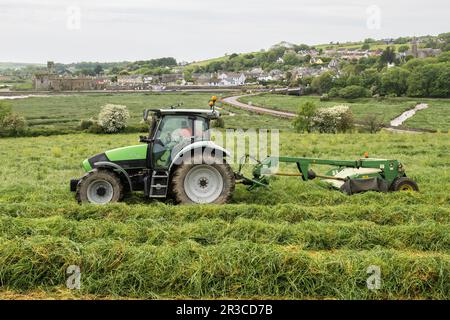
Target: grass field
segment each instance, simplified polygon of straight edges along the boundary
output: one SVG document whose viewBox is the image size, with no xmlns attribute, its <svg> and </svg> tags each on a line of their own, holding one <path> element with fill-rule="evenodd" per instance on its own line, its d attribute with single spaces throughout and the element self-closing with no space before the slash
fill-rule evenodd
<svg viewBox="0 0 450 320">
<path fill-rule="evenodd" d="M 328 189 L 318 181 L 302 182 L 295 178 L 280 178 L 272 181 L 270 190 L 248 191 L 242 186 L 238 186 L 231 203 L 226 205 L 176 206 L 170 203 L 146 200 L 138 193 L 127 197 L 123 203 L 99 207 L 87 205 L 79 206 L 68 189 L 68 179 L 81 176 L 80 163 L 84 158 L 104 150 L 136 143 L 137 134 L 103 135 L 76 134 L 47 137 L 0 139 L 0 176 L 0 297 L 75 298 L 169 298 L 192 297 L 307 298 L 392 299 L 421 298 L 448 299 L 450 295 L 449 273 L 450 251 L 450 140 L 448 134 L 375 134 L 302 135 L 283 131 L 280 136 L 281 154 L 346 159 L 357 158 L 366 150 L 374 157 L 398 158 L 406 165 L 407 171 L 419 184 L 421 193 L 368 193 L 350 196 Z M 82 271 L 80 292 L 65 289 L 66 268 L 70 265 L 79 265 Z M 374 292 L 366 288 L 367 269 L 371 264 L 380 266 L 382 274 L 382 287 Z"/>
<path fill-rule="evenodd" d="M 429 99 L 424 99 L 420 102 L 426 103 L 430 106 L 429 108 L 416 113 L 413 117 L 408 120 L 403 124 L 408 127 L 418 128 L 422 128 L 438 130 L 445 132 L 450 130 L 450 99 L 445 100 Z"/>
<path fill-rule="evenodd" d="M 13 110 L 26 117 L 30 129 L 42 132 L 59 132 L 76 131 L 81 119 L 88 119 L 97 116 L 102 106 L 109 103 L 126 105 L 130 112 L 129 126 L 137 126 L 142 121 L 142 113 L 145 108 L 167 108 L 178 103 L 183 102 L 182 108 L 208 108 L 208 102 L 212 93 L 191 93 L 187 94 L 179 93 L 150 94 L 146 93 L 136 93 L 134 94 L 91 94 L 42 97 L 33 97 L 8 101 L 12 106 Z M 248 127 L 290 129 L 290 124 L 285 121 L 268 116 L 255 115 L 235 108 L 227 108 L 223 113 L 226 126 L 230 128 L 250 128 Z M 237 116 L 229 116 L 229 111 Z"/>
<path fill-rule="evenodd" d="M 292 96 L 268 94 L 263 95 L 244 97 L 239 100 L 246 103 L 250 102 L 254 105 L 280 110 L 284 110 L 297 112 L 301 104 L 307 101 L 315 102 L 319 107 L 330 107 L 339 104 L 345 104 L 350 107 L 357 121 L 361 121 L 369 114 L 376 114 L 380 116 L 386 124 L 395 117 L 419 103 L 428 103 L 430 108 L 424 111 L 420 111 L 412 118 L 405 123 L 405 127 L 431 129 L 445 131 L 450 130 L 450 99 L 393 98 L 388 98 L 379 101 L 371 98 L 350 100 L 336 99 L 324 102 L 318 97 L 312 96 Z"/>
</svg>

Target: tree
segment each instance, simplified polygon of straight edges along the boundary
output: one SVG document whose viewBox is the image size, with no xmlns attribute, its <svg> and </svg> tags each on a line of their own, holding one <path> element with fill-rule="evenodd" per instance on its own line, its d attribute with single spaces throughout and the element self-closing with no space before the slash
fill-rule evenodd
<svg viewBox="0 0 450 320">
<path fill-rule="evenodd" d="M 373 92 L 377 91 L 380 85 L 381 80 L 380 78 L 380 74 L 377 69 L 373 68 L 372 68 L 364 70 L 361 74 L 361 85 L 366 88 L 372 89 L 372 93 Z"/>
<path fill-rule="evenodd" d="M 99 64 L 95 67 L 94 71 L 96 75 L 101 75 L 99 74 L 103 73 L 103 67 Z"/>
<path fill-rule="evenodd" d="M 443 33 L 438 35 L 439 47 L 441 49 L 444 51 L 450 51 L 450 32 L 446 32 L 448 33 Z"/>
<path fill-rule="evenodd" d="M 312 119 L 315 114 L 317 108 L 315 104 L 313 102 L 307 101 L 301 105 L 297 114 L 297 117 L 294 119 L 293 124 L 294 127 L 297 132 L 311 132 L 312 128 Z"/>
<path fill-rule="evenodd" d="M 398 48 L 398 52 L 403 53 L 409 50 L 411 48 L 407 45 L 402 45 Z"/>
<path fill-rule="evenodd" d="M 361 48 L 363 50 L 369 50 L 370 48 L 370 44 L 368 43 L 364 43 Z"/>
<path fill-rule="evenodd" d="M 3 122 L 4 118 L 10 114 L 11 114 L 12 110 L 11 111 L 11 106 L 5 102 L 1 101 L 0 102 L 0 125 Z"/>
<path fill-rule="evenodd" d="M 326 93 L 332 88 L 334 75 L 332 72 L 326 72 L 322 74 L 321 75 L 314 78 L 311 84 L 312 89 L 315 91 L 320 94 Z"/>
<path fill-rule="evenodd" d="M 363 87 L 356 85 L 353 85 L 346 87 L 339 90 L 339 96 L 346 99 L 353 99 L 366 97 L 370 96 L 370 94 L 369 90 Z"/>
<path fill-rule="evenodd" d="M 286 53 L 283 57 L 284 63 L 287 65 L 298 65 L 300 62 L 300 60 L 298 56 L 295 52 L 291 51 L 287 52 Z"/>
<path fill-rule="evenodd" d="M 394 94 L 398 96 L 401 96 L 407 93 L 408 87 L 408 79 L 410 75 L 409 71 L 399 67 L 395 67 L 387 70 L 382 74 L 381 79 L 381 94 L 387 95 L 388 94 Z"/>
<path fill-rule="evenodd" d="M 362 81 L 361 76 L 357 75 L 351 75 L 347 78 L 346 82 L 346 85 L 349 86 L 360 86 Z"/>
<path fill-rule="evenodd" d="M 370 113 L 364 117 L 362 122 L 363 122 L 364 127 L 371 133 L 375 133 L 379 131 L 380 131 L 383 126 L 383 119 L 378 115 L 374 113 Z"/>
<path fill-rule="evenodd" d="M 427 97 L 431 96 L 432 90 L 435 94 L 437 86 L 435 82 L 438 78 L 440 74 L 440 69 L 444 64 L 430 64 L 420 67 L 416 68 L 411 74 L 408 80 L 408 95 L 416 97 Z M 447 82 L 448 85 L 448 79 Z"/>
<path fill-rule="evenodd" d="M 441 97 L 446 98 L 450 97 L 450 63 L 444 63 L 440 68 L 438 76 L 433 83 L 430 89 L 430 96 L 433 97 Z"/>
<path fill-rule="evenodd" d="M 389 46 L 382 52 L 382 54 L 380 57 L 380 62 L 384 64 L 390 63 L 394 63 L 394 62 L 396 58 L 395 49 Z"/>
</svg>

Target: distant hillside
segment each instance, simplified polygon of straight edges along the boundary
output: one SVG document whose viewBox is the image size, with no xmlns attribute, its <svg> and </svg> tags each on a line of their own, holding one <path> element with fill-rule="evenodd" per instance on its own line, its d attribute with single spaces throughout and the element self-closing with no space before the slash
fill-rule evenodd
<svg viewBox="0 0 450 320">
<path fill-rule="evenodd" d="M 0 70 L 13 69 L 20 69 L 28 67 L 42 67 L 46 66 L 44 64 L 32 63 L 25 63 L 7 62 L 0 62 Z"/>
</svg>

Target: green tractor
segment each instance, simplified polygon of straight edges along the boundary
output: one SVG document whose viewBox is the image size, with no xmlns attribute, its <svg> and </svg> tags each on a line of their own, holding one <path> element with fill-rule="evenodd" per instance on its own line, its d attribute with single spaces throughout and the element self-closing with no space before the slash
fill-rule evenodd
<svg viewBox="0 0 450 320">
<path fill-rule="evenodd" d="M 82 165 L 86 173 L 81 179 L 70 180 L 71 191 L 76 192 L 76 198 L 81 203 L 103 204 L 120 201 L 126 193 L 134 191 L 143 191 L 145 197 L 156 198 L 164 198 L 171 196 L 179 203 L 215 203 L 219 204 L 227 202 L 233 193 L 235 185 L 234 173 L 225 158 L 230 153 L 211 141 L 209 131 L 211 120 L 219 118 L 219 114 L 214 108 L 210 110 L 196 109 L 161 109 L 144 111 L 144 120 L 147 121 L 149 114 L 153 114 L 148 136 L 141 136 L 140 140 L 143 144 L 114 149 L 96 155 L 83 161 Z"/>
<path fill-rule="evenodd" d="M 230 199 L 237 183 L 246 184 L 249 190 L 260 187 L 268 187 L 270 176 L 297 176 L 306 181 L 319 177 L 336 189 L 349 194 L 371 191 L 419 191 L 416 182 L 406 176 L 404 165 L 397 160 L 365 158 L 357 160 L 335 160 L 294 157 L 268 157 L 254 165 L 252 178 L 245 177 L 241 172 L 244 163 L 250 156 L 246 156 L 240 161 L 238 172 L 233 172 L 225 157 L 231 156 L 228 151 L 211 141 L 210 130 L 211 120 L 218 119 L 220 115 L 215 108 L 216 97 L 210 100 L 210 109 L 148 109 L 144 111 L 144 120 L 147 121 L 151 112 L 152 118 L 148 136 L 139 137 L 142 144 L 110 150 L 96 155 L 83 161 L 82 165 L 86 173 L 82 178 L 70 180 L 70 190 L 76 193 L 76 199 L 81 203 L 105 204 L 120 201 L 127 192 L 142 191 L 147 198 L 172 198 L 178 203 L 207 203 L 224 204 Z M 319 175 L 310 169 L 311 165 L 325 165 L 334 167 L 324 175 Z M 292 164 L 296 166 L 297 172 L 277 172 L 278 163 Z"/>
</svg>

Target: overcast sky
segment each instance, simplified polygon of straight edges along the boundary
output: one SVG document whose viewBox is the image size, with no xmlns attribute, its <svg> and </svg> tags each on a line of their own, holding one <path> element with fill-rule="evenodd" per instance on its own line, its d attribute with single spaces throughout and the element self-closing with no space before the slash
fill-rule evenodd
<svg viewBox="0 0 450 320">
<path fill-rule="evenodd" d="M 333 41 L 346 41 L 359 40 L 369 37 L 378 38 L 416 35 L 437 34 L 450 31 L 450 0 L 344 0 L 340 1 L 322 0 L 169 0 L 158 1 L 144 0 L 0 0 L 0 61 L 31 62 L 45 62 L 50 59 L 59 62 L 140 60 L 169 56 L 182 60 L 191 61 L 220 56 L 225 53 L 259 51 L 283 40 L 295 43 L 318 44 Z"/>
</svg>

